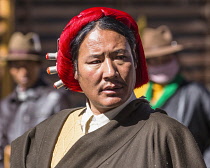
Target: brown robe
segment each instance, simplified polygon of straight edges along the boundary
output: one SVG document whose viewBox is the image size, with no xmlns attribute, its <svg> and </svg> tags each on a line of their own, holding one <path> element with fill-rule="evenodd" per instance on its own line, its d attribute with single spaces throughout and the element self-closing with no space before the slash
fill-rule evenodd
<svg viewBox="0 0 210 168">
<path fill-rule="evenodd" d="M 146 101 L 141 99 L 137 99 L 129 104 L 112 120 L 107 124 L 97 130 L 83 136 L 75 143 L 57 165 L 56 168 L 117 168 L 159 168 L 206 168 L 202 156 L 191 134 L 187 128 L 162 112 L 154 112 Z M 57 138 L 64 122 L 70 113 L 75 110 L 65 110 L 53 116 L 29 131 L 12 143 L 11 168 L 49 168 L 53 150 Z"/>
</svg>

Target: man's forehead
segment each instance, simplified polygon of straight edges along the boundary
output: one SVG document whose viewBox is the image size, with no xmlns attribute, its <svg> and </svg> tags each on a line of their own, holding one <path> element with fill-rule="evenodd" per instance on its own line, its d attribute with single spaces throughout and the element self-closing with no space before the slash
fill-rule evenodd
<svg viewBox="0 0 210 168">
<path fill-rule="evenodd" d="M 174 54 L 169 54 L 167 55 L 159 56 L 157 57 L 149 58 L 145 59 L 148 61 L 153 60 L 163 60 L 172 59 L 170 58 L 177 56 Z"/>
<path fill-rule="evenodd" d="M 19 60 L 15 61 L 11 61 L 8 63 L 12 66 L 17 66 L 26 65 L 31 64 L 29 65 L 34 64 L 38 64 L 37 61 L 25 60 Z"/>
</svg>

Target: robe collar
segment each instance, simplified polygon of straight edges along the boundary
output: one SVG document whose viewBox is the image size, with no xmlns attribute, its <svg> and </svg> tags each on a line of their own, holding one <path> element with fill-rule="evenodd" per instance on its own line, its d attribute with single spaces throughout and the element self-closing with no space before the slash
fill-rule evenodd
<svg viewBox="0 0 210 168">
<path fill-rule="evenodd" d="M 110 122 L 110 120 L 114 118 L 120 111 L 132 101 L 136 99 L 136 97 L 134 93 L 132 91 L 132 93 L 128 100 L 121 105 L 111 110 L 106 112 L 107 113 L 98 114 L 100 115 L 95 115 L 92 111 L 88 102 L 87 100 L 86 105 L 87 108 L 85 112 L 82 117 L 81 122 L 82 131 L 85 133 L 88 132 L 88 133 L 94 131 L 99 128 Z M 87 124 L 91 125 L 90 126 L 88 130 L 85 128 L 87 128 Z"/>
</svg>

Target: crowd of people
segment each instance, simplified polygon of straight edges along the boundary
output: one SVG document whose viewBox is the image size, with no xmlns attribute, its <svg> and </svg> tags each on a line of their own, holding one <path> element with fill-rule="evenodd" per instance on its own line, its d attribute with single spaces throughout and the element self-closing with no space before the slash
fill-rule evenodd
<svg viewBox="0 0 210 168">
<path fill-rule="evenodd" d="M 69 167 L 73 168 L 84 167 L 104 167 L 108 168 L 119 167 L 145 167 L 170 168 L 174 167 L 181 168 L 185 167 L 200 168 L 210 167 L 210 93 L 203 85 L 188 81 L 181 75 L 178 55 L 185 47 L 174 41 L 170 28 L 164 25 L 157 28 L 145 28 L 141 37 L 136 22 L 129 14 L 119 10 L 105 7 L 94 7 L 83 11 L 69 21 L 60 35 L 58 46 L 58 50 L 55 54 L 56 58 L 56 70 L 61 83 L 69 90 L 56 90 L 43 80 L 41 45 L 39 37 L 36 33 L 31 32 L 24 34 L 16 31 L 10 39 L 8 56 L 5 60 L 9 67 L 9 71 L 16 85 L 13 92 L 0 102 L 0 168 L 3 167 L 4 153 L 9 151 L 11 168 L 22 167 L 40 167 L 45 168 L 52 167 Z"/>
</svg>

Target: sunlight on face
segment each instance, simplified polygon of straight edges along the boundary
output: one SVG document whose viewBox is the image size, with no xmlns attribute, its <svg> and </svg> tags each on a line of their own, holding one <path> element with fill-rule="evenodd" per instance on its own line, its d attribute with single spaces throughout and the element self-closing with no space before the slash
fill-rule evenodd
<svg viewBox="0 0 210 168">
<path fill-rule="evenodd" d="M 17 85 L 22 88 L 25 89 L 32 87 L 37 81 L 39 77 L 40 69 L 40 64 L 34 61 L 16 61 L 12 63 L 11 64 L 10 69 L 10 73 L 12 76 Z"/>
<path fill-rule="evenodd" d="M 136 78 L 133 56 L 132 55 L 131 49 L 125 37 L 121 35 L 116 32 L 109 30 L 102 30 L 97 27 L 93 30 L 86 36 L 79 49 L 78 60 L 78 65 L 77 70 L 75 74 L 75 79 L 77 79 L 82 89 L 90 101 L 90 105 L 93 112 L 97 114 L 99 113 L 103 113 L 124 103 L 130 96 L 135 86 Z"/>
</svg>

